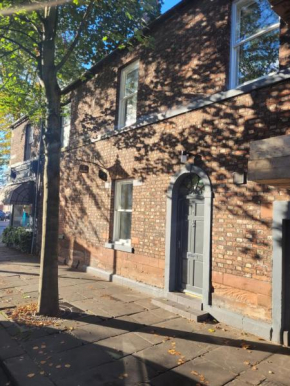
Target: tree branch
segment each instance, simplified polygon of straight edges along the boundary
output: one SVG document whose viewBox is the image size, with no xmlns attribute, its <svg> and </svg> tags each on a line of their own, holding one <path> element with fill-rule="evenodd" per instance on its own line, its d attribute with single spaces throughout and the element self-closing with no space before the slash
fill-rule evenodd
<svg viewBox="0 0 290 386">
<path fill-rule="evenodd" d="M 16 48 L 16 49 L 8 51 L 2 52 L 4 51 L 0 51 L 1 57 L 0 55 L 0 59 L 4 58 L 4 57 L 8 56 L 13 53 L 17 51 L 19 48 Z"/>
<path fill-rule="evenodd" d="M 20 43 L 13 39 L 4 35 L 0 35 L 0 38 L 3 38 L 11 42 L 16 45 L 21 49 L 31 56 L 33 59 L 37 60 L 37 56 L 34 54 L 27 48 Z"/>
<path fill-rule="evenodd" d="M 33 23 L 30 19 L 22 15 L 19 15 L 18 13 L 18 18 L 26 22 L 31 24 L 35 31 L 41 36 L 42 36 L 42 32 L 41 31 L 37 26 L 37 25 Z"/>
<path fill-rule="evenodd" d="M 11 31 L 14 32 L 19 33 L 27 37 L 33 41 L 34 43 L 38 44 L 37 40 L 36 40 L 24 32 L 20 30 L 14 28 L 6 27 L 8 28 L 4 27 L 0 27 L 0 30 L 3 30 L 7 32 Z"/>
<path fill-rule="evenodd" d="M 80 23 L 74 39 L 67 51 L 61 60 L 56 66 L 56 71 L 58 71 L 62 68 L 69 58 L 74 49 L 78 43 L 79 40 L 82 32 L 86 24 L 88 18 L 93 8 L 93 0 L 91 0 L 86 10 L 82 20 Z"/>
</svg>

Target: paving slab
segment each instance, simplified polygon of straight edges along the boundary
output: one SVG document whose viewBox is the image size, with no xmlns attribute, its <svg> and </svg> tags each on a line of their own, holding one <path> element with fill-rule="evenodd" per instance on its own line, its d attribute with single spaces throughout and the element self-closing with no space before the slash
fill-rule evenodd
<svg viewBox="0 0 290 386">
<path fill-rule="evenodd" d="M 244 382 L 239 379 L 236 379 L 227 384 L 227 386 L 249 386 L 249 383 Z M 258 383 L 258 384 L 259 385 L 261 382 Z"/>
<path fill-rule="evenodd" d="M 136 304 L 132 303 L 124 303 L 120 301 L 110 300 L 112 301 L 100 302 L 99 304 L 99 308 L 104 311 L 110 315 L 114 316 L 112 317 L 117 317 L 126 315 L 135 314 L 144 311 L 144 308 Z"/>
<path fill-rule="evenodd" d="M 130 332 L 139 329 L 139 324 L 135 322 L 132 318 L 125 316 L 127 317 L 122 317 L 101 322 L 98 324 L 83 324 L 78 328 L 72 331 L 72 334 L 77 338 L 87 342 L 96 342 L 100 340 Z"/>
<path fill-rule="evenodd" d="M 257 364 L 257 373 L 265 377 L 269 381 L 273 382 L 277 382 L 283 385 L 288 386 L 290 385 L 290 348 L 285 348 L 278 353 L 274 354 L 261 363 Z"/>
<path fill-rule="evenodd" d="M 156 345 L 168 339 L 170 339 L 170 336 L 165 333 L 164 334 L 160 334 L 160 329 L 157 330 L 154 326 L 145 326 L 134 333 L 136 334 L 149 342 L 153 345 Z"/>
<path fill-rule="evenodd" d="M 54 355 L 54 354 L 70 350 L 70 349 L 78 347 L 85 343 L 71 335 L 66 333 L 57 333 L 57 334 L 46 336 L 42 338 L 36 339 L 32 341 L 22 343 L 22 346 L 32 359 L 39 361 L 47 360 L 47 357 Z"/>
<path fill-rule="evenodd" d="M 70 303 L 76 307 L 83 309 L 84 311 L 92 314 L 92 313 L 101 318 L 102 319 L 106 319 L 111 318 L 114 316 L 113 315 L 106 311 L 100 308 L 99 303 L 100 302 L 90 299 L 89 300 L 79 301 L 71 301 Z"/>
<path fill-rule="evenodd" d="M 205 358 L 197 358 L 192 361 L 186 363 L 176 367 L 171 371 L 169 371 L 151 380 L 151 384 L 154 386 L 170 386 L 183 385 L 189 386 L 198 385 L 223 386 L 235 378 L 236 374 L 224 369 L 217 365 L 211 362 L 208 362 Z"/>
<path fill-rule="evenodd" d="M 3 386 L 12 386 L 11 380 L 10 382 L 6 374 L 2 368 L 0 366 L 0 385 Z"/>
<path fill-rule="evenodd" d="M 177 366 L 182 362 L 183 363 L 204 354 L 207 351 L 197 343 L 193 341 L 185 341 L 181 339 L 176 339 L 172 338 L 170 339 L 164 339 L 161 344 L 159 344 L 138 352 L 133 355 L 138 358 L 147 361 L 151 360 L 153 368 L 160 372 L 173 368 Z"/>
<path fill-rule="evenodd" d="M 55 333 L 54 330 L 48 328 L 42 327 L 35 327 L 19 326 L 16 324 L 12 324 L 10 321 L 10 326 L 6 329 L 7 333 L 17 341 L 21 343 L 23 341 L 33 340 L 39 338 Z"/>
<path fill-rule="evenodd" d="M 260 386 L 283 386 L 286 384 L 279 383 L 281 382 L 273 381 L 266 380 L 262 382 Z"/>
<path fill-rule="evenodd" d="M 148 295 L 143 294 L 136 291 L 134 291 L 130 290 L 132 291 L 128 291 L 118 294 L 119 293 L 114 293 L 113 297 L 116 299 L 118 299 L 123 302 L 126 303 L 132 302 L 136 302 L 137 300 L 141 300 L 148 299 Z"/>
<path fill-rule="evenodd" d="M 152 311 L 147 310 L 133 315 L 132 314 L 132 318 L 141 325 L 151 325 L 165 321 L 168 319 L 168 316 L 166 315 L 165 314 L 163 318 L 161 315 L 157 315 L 152 312 Z"/>
<path fill-rule="evenodd" d="M 127 355 L 138 352 L 152 345 L 148 341 L 133 333 L 124 334 L 114 337 L 110 338 L 97 342 L 97 346 L 104 347 L 108 350 L 107 351 L 114 359 L 118 359 Z"/>
<path fill-rule="evenodd" d="M 65 378 L 78 375 L 87 371 L 93 368 L 105 363 L 112 362 L 113 360 L 111 356 L 104 347 L 100 347 L 92 344 L 89 344 L 84 346 L 79 347 L 63 352 L 53 355 L 44 363 L 40 363 L 40 365 L 47 374 L 54 380 L 64 379 Z"/>
<path fill-rule="evenodd" d="M 158 307 L 151 302 L 151 298 L 145 298 L 147 299 L 138 300 L 133 303 L 135 303 L 141 306 L 145 309 L 150 310 L 158 308 Z"/>
<path fill-rule="evenodd" d="M 179 317 L 177 315 L 173 313 L 160 308 L 157 308 L 150 311 L 158 317 L 163 318 L 163 320 L 172 319 Z"/>
<path fill-rule="evenodd" d="M 4 364 L 9 372 L 9 374 L 16 386 L 55 386 L 49 379 L 35 363 L 30 359 L 28 355 L 19 356 L 14 358 L 7 359 Z"/>
<path fill-rule="evenodd" d="M 70 378 L 55 381 L 57 386 L 106 386 L 104 385 L 113 386 L 129 386 L 138 385 L 143 382 L 147 383 L 152 377 L 156 376 L 157 372 L 149 365 L 151 363 L 143 362 L 132 356 L 128 356 L 114 362 L 100 366 L 96 368 Z"/>
<path fill-rule="evenodd" d="M 186 319 L 184 318 L 179 317 L 172 319 L 154 324 L 154 325 L 157 329 L 161 329 L 165 331 L 171 335 L 176 337 L 181 336 L 188 333 L 193 333 L 196 329 L 197 325 L 198 324 L 194 322 Z"/>
<path fill-rule="evenodd" d="M 219 347 L 212 351 L 206 354 L 204 357 L 207 361 L 212 362 L 223 368 L 231 371 L 237 374 L 244 371 L 248 369 L 248 366 L 253 366 L 265 359 L 269 357 L 271 353 L 263 351 L 259 351 L 252 348 L 250 349 L 246 349 L 227 346 Z"/>
<path fill-rule="evenodd" d="M 24 353 L 23 349 L 18 345 L 16 341 L 11 339 L 11 337 L 7 332 L 5 329 L 1 329 L 0 332 L 0 358 L 2 361 L 6 359 L 20 355 Z"/>
<path fill-rule="evenodd" d="M 236 379 L 233 381 L 233 385 L 230 382 L 230 386 L 236 386 L 237 386 L 238 382 L 244 383 L 248 386 L 257 386 L 261 384 L 266 378 L 266 376 L 265 376 L 259 372 L 250 368 L 244 372 L 238 375 Z"/>
<path fill-rule="evenodd" d="M 86 297 L 79 293 L 75 290 L 70 290 L 72 291 L 65 291 L 67 292 L 61 291 L 60 291 L 59 295 L 59 299 L 63 301 L 71 302 L 72 301 L 83 301 L 87 299 Z M 66 289 L 71 287 L 65 287 Z M 73 288 L 75 288 L 74 286 Z"/>
</svg>

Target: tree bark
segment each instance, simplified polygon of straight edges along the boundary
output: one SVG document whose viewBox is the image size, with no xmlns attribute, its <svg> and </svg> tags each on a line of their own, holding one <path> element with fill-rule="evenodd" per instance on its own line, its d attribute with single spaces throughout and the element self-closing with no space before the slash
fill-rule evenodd
<svg viewBox="0 0 290 386">
<path fill-rule="evenodd" d="M 41 258 L 38 309 L 39 314 L 54 316 L 58 314 L 59 310 L 58 285 L 58 238 L 59 216 L 59 195 L 60 173 L 60 147 L 61 118 L 60 95 L 60 89 L 57 82 L 57 75 L 54 58 L 55 52 L 55 30 L 57 22 L 57 7 L 47 9 L 44 24 L 44 28 L 40 67 L 40 77 L 45 89 L 47 104 L 47 120 L 44 132 L 44 158 L 45 156 L 43 179 L 43 210 L 42 225 Z"/>
</svg>

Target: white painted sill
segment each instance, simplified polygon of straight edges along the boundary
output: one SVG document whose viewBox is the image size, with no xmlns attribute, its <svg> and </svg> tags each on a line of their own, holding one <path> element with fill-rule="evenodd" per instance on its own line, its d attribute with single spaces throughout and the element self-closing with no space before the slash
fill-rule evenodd
<svg viewBox="0 0 290 386">
<path fill-rule="evenodd" d="M 105 242 L 105 248 L 110 249 L 117 250 L 130 253 L 134 253 L 134 248 L 132 246 L 119 244 L 117 243 L 111 243 L 107 242 L 106 244 Z"/>
</svg>

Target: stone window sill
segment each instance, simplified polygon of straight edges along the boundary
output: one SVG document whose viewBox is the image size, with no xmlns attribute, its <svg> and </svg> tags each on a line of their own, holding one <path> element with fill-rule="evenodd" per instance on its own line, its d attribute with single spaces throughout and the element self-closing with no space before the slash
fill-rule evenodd
<svg viewBox="0 0 290 386">
<path fill-rule="evenodd" d="M 125 252 L 132 253 L 134 252 L 134 248 L 131 246 L 127 245 L 123 245 L 115 243 L 105 243 L 105 248 L 117 250 Z"/>
</svg>

